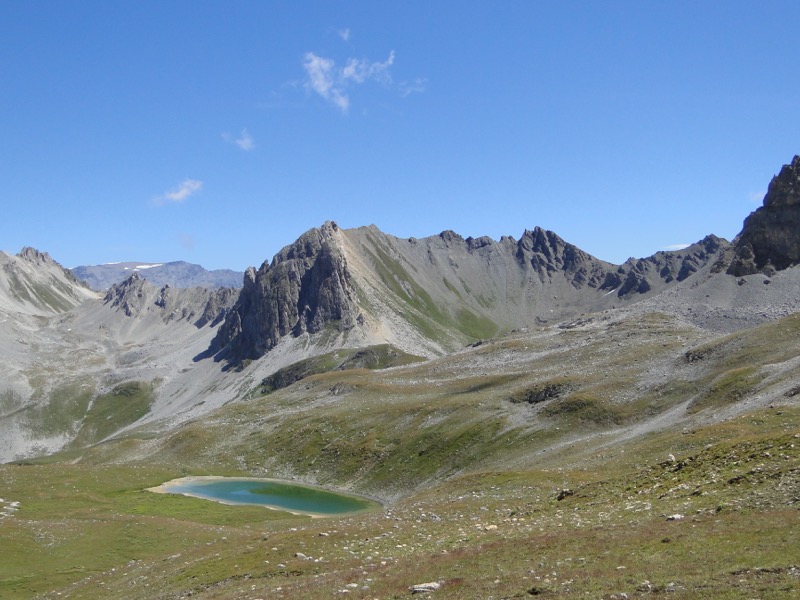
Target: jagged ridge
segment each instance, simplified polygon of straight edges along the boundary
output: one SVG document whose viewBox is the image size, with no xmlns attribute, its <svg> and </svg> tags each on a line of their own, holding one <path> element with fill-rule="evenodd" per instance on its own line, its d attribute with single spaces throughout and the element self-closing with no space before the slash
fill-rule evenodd
<svg viewBox="0 0 800 600">
<path fill-rule="evenodd" d="M 501 331 L 528 326 L 634 301 L 687 278 L 717 257 L 729 242 L 712 235 L 682 251 L 658 253 L 646 259 L 632 259 L 619 266 L 599 260 L 560 238 L 556 233 L 538 228 L 525 231 L 519 241 L 507 235 L 497 242 L 487 237 L 465 239 L 451 230 L 425 239 L 401 239 L 383 233 L 374 226 L 342 231 L 331 221 L 309 231 L 257 270 L 249 268 L 240 295 L 206 354 L 237 363 L 263 356 L 285 338 L 319 333 L 327 328 L 338 334 L 352 332 L 350 345 L 390 342 L 410 353 L 437 354 Z"/>
<path fill-rule="evenodd" d="M 199 328 L 208 324 L 215 325 L 221 321 L 235 300 L 235 290 L 228 288 L 207 289 L 203 288 L 174 288 L 168 285 L 157 288 L 134 272 L 124 281 L 111 287 L 104 296 L 103 303 L 111 308 L 119 310 L 128 317 L 142 317 L 150 312 L 156 313 L 164 323 L 176 320 L 192 322 Z"/>
</svg>

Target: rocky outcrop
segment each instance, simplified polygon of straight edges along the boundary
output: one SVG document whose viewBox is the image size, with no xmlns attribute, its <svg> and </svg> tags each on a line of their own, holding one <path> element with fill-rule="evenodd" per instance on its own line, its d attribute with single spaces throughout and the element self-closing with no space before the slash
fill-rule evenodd
<svg viewBox="0 0 800 600">
<path fill-rule="evenodd" d="M 645 294 L 660 285 L 683 281 L 712 261 L 725 249 L 730 245 L 728 241 L 714 235 L 710 235 L 680 251 L 663 251 L 642 259 L 630 259 L 616 269 L 615 273 L 609 276 L 601 289 L 612 289 L 617 281 L 621 282 L 616 292 L 619 297 L 629 297 L 633 294 Z"/>
<path fill-rule="evenodd" d="M 235 363 L 260 357 L 277 345 L 283 336 L 319 333 L 325 328 L 344 331 L 356 325 L 359 314 L 352 278 L 339 240 L 340 230 L 334 222 L 327 222 L 322 227 L 308 231 L 294 243 L 281 250 L 269 264 L 265 262 L 258 271 L 252 268 L 245 273 L 244 284 L 237 301 L 212 343 L 209 352 Z"/>
<path fill-rule="evenodd" d="M 111 307 L 119 310 L 129 317 L 139 316 L 146 308 L 144 300 L 145 295 L 143 289 L 145 283 L 136 272 L 127 279 L 119 284 L 113 285 L 107 292 L 103 299 L 103 303 Z"/>
<path fill-rule="evenodd" d="M 542 283 L 557 273 L 566 278 L 571 285 L 578 289 L 587 286 L 593 288 L 603 287 L 607 274 L 611 265 L 595 258 L 573 245 L 566 242 L 553 232 L 536 227 L 531 231 L 526 230 L 517 244 L 516 257 L 521 264 L 528 266 L 534 270 Z"/>
<path fill-rule="evenodd" d="M 50 266 L 58 264 L 50 257 L 48 253 L 40 251 L 34 248 L 25 246 L 17 255 L 18 257 L 36 265 L 45 265 Z"/>
<path fill-rule="evenodd" d="M 148 315 L 156 315 L 162 322 L 183 321 L 192 323 L 199 328 L 209 325 L 214 326 L 220 323 L 235 301 L 235 290 L 228 288 L 212 289 L 198 288 L 180 289 L 166 285 L 158 289 L 134 272 L 124 281 L 111 287 L 104 296 L 103 303 L 110 308 L 121 312 L 127 317 L 143 319 Z"/>
<path fill-rule="evenodd" d="M 238 296 L 238 290 L 227 288 L 220 288 L 212 291 L 209 296 L 201 314 L 194 324 L 199 328 L 209 325 L 213 327 L 219 324 L 225 317 L 235 302 Z"/>
<path fill-rule="evenodd" d="M 783 167 L 778 175 L 773 178 L 764 199 L 763 206 L 752 213 L 745 219 L 742 231 L 734 241 L 734 257 L 726 272 L 737 277 L 762 272 L 768 274 L 800 264 L 800 156 L 795 156 L 791 163 Z"/>
</svg>

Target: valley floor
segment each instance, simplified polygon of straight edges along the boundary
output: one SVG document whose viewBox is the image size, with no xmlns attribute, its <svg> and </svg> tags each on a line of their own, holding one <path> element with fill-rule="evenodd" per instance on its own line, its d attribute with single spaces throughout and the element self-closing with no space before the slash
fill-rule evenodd
<svg viewBox="0 0 800 600">
<path fill-rule="evenodd" d="M 635 598 L 668 592 L 670 598 L 789 598 L 800 592 L 800 408 L 763 409 L 689 432 L 664 432 L 609 448 L 588 468 L 567 468 L 562 457 L 554 456 L 538 470 L 470 473 L 411 494 L 381 510 L 352 517 L 310 520 L 256 507 L 229 506 L 181 496 L 153 494 L 144 490 L 177 476 L 192 474 L 189 467 L 180 469 L 142 465 L 25 464 L 0 466 L 3 499 L 0 507 L 0 596 L 7 598 L 243 599 L 274 598 L 407 598 L 414 584 L 437 583 L 432 598 Z M 680 449 L 672 460 L 666 449 Z"/>
</svg>

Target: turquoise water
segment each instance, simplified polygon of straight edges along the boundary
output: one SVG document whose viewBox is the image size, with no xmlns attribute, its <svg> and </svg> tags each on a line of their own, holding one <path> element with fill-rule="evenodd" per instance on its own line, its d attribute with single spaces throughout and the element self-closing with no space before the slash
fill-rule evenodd
<svg viewBox="0 0 800 600">
<path fill-rule="evenodd" d="M 227 503 L 260 505 L 289 511 L 319 515 L 336 515 L 365 510 L 379 506 L 376 502 L 367 499 L 343 495 L 316 488 L 312 488 L 299 485 L 268 480 L 225 478 L 225 479 L 182 481 L 164 484 L 164 489 L 169 493 L 179 493 Z"/>
</svg>

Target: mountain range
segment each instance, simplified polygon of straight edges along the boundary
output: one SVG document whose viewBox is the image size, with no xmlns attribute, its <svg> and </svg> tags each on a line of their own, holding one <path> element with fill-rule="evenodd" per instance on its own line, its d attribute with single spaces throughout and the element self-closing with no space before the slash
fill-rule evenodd
<svg viewBox="0 0 800 600">
<path fill-rule="evenodd" d="M 224 287 L 239 288 L 242 284 L 243 273 L 226 269 L 208 271 L 201 266 L 183 261 L 174 261 L 165 263 L 119 262 L 75 267 L 70 270 L 75 276 L 96 291 L 105 291 L 114 284 L 122 282 L 134 273 L 148 280 L 152 285 L 160 287 L 165 285 L 182 288 L 197 287 L 217 288 Z"/>
<path fill-rule="evenodd" d="M 691 522 L 713 541 L 722 518 L 740 533 L 758 521 L 762 534 L 777 512 L 795 528 L 800 462 L 797 398 L 800 394 L 797 341 L 800 325 L 800 157 L 796 157 L 771 180 L 763 205 L 746 218 L 732 242 L 710 234 L 688 247 L 614 265 L 595 258 L 552 232 L 535 227 L 514 238 L 463 237 L 450 230 L 422 239 L 394 237 L 372 226 L 343 230 L 332 220 L 310 230 L 270 259 L 240 275 L 241 286 L 189 286 L 150 278 L 160 267 L 133 269 L 122 281 L 113 281 L 125 267 L 76 272 L 64 269 L 47 254 L 31 248 L 0 258 L 0 464 L 39 465 L 59 490 L 62 477 L 99 479 L 97 472 L 147 480 L 158 476 L 217 473 L 286 478 L 359 492 L 384 502 L 387 515 L 341 523 L 350 538 L 325 547 L 326 556 L 347 547 L 348 580 L 358 580 L 380 559 L 352 552 L 358 538 L 381 547 L 379 556 L 403 554 L 404 575 L 440 565 L 447 584 L 440 597 L 488 597 L 506 578 L 515 582 L 501 597 L 518 597 L 581 588 L 585 562 L 554 558 L 560 540 L 583 553 L 581 515 L 599 536 L 605 523 L 646 536 L 653 556 L 665 549 L 669 565 L 702 566 L 668 549 L 699 552 L 687 528 L 680 534 L 663 531 L 667 510 L 695 511 Z M 179 522 L 180 536 L 217 543 L 220 530 L 242 538 L 239 549 L 215 550 L 163 540 L 151 548 L 152 529 L 143 537 L 143 563 L 99 560 L 96 576 L 62 567 L 58 587 L 96 598 L 102 576 L 104 597 L 245 597 L 295 589 L 294 597 L 313 597 L 326 576 L 341 581 L 344 572 L 297 562 L 336 530 L 284 529 L 267 543 L 277 555 L 291 542 L 295 554 L 274 567 L 264 558 L 250 528 L 225 527 L 200 520 Z M 741 540 L 732 533 L 711 560 L 722 587 L 770 578 L 769 590 L 797 590 L 798 565 L 743 566 L 725 553 Z M 140 496 L 129 506 L 126 483 L 117 492 L 98 491 L 91 503 L 113 502 L 116 509 L 95 523 L 137 523 L 145 513 L 166 527 L 183 516 Z M 497 553 L 496 564 L 515 564 L 514 575 L 488 574 L 471 588 L 458 569 L 474 554 Z M 706 572 L 661 585 L 660 590 L 707 596 Z M 550 551 L 535 564 L 519 564 L 518 540 Z M 615 572 L 613 583 L 638 594 L 656 589 Z M 194 584 L 185 578 L 190 555 L 205 567 Z M 770 547 L 786 552 L 788 536 L 769 532 Z M 497 539 L 486 518 L 518 532 Z M 12 484 L 32 472 L 0 467 Z M 245 576 L 237 570 L 253 551 L 259 561 Z M 384 548 L 377 542 L 394 536 L 392 522 L 405 540 Z M 555 569 L 572 572 L 571 583 L 556 584 Z M 139 586 L 159 580 L 160 596 Z M 386 582 L 385 594 L 397 593 L 397 582 Z M 424 530 L 442 534 L 435 543 Z M 187 563 L 171 563 L 184 552 Z M 170 263 L 181 273 L 187 263 Z"/>
<path fill-rule="evenodd" d="M 101 393 L 128 379 L 156 382 L 152 406 L 139 422 L 187 420 L 237 398 L 244 381 L 256 382 L 295 362 L 339 349 L 388 345 L 403 353 L 428 359 L 458 351 L 468 345 L 516 331 L 543 328 L 590 315 L 635 308 L 664 311 L 712 333 L 729 333 L 789 314 L 800 308 L 793 267 L 800 262 L 800 161 L 797 157 L 770 182 L 764 205 L 747 218 L 733 244 L 712 234 L 686 248 L 614 265 L 595 258 L 551 232 L 535 227 L 518 238 L 464 238 L 449 230 L 424 239 L 399 239 L 370 226 L 342 231 L 333 221 L 309 231 L 258 268 L 247 269 L 241 290 L 229 287 L 185 288 L 172 284 L 154 285 L 152 275 L 175 279 L 177 273 L 198 272 L 185 262 L 131 270 L 131 276 L 98 295 L 75 277 L 91 277 L 97 288 L 131 268 L 121 265 L 67 271 L 46 254 L 27 247 L 17 256 L 3 255 L 0 282 L 0 333 L 4 366 L 1 460 L 17 459 L 71 444 L 77 425 L 68 423 L 61 430 L 37 431 L 37 414 L 53 401 L 60 385 L 80 385 Z"/>
</svg>

